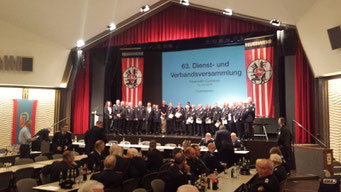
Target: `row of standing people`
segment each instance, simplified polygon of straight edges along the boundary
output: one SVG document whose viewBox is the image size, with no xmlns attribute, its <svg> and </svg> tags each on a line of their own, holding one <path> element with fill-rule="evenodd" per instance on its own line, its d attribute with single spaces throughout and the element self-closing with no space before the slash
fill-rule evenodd
<svg viewBox="0 0 341 192">
<path fill-rule="evenodd" d="M 131 103 L 127 103 L 117 100 L 115 104 L 111 106 L 111 102 L 107 101 L 104 111 L 105 126 L 107 131 L 117 134 L 159 134 L 204 136 L 204 134 L 208 132 L 214 135 L 220 125 L 224 125 L 232 132 L 236 132 L 241 139 L 253 139 L 253 124 L 255 117 L 255 105 L 250 98 L 246 103 L 235 103 L 230 106 L 226 103 L 220 108 L 216 103 L 212 109 L 210 105 L 208 105 L 204 108 L 200 103 L 198 106 L 192 105 L 188 102 L 184 109 L 179 103 L 175 108 L 171 102 L 168 106 L 164 100 L 161 106 L 153 105 L 149 102 L 148 102 L 146 107 L 142 105 L 142 102 L 139 102 L 137 107 L 133 107 Z"/>
</svg>

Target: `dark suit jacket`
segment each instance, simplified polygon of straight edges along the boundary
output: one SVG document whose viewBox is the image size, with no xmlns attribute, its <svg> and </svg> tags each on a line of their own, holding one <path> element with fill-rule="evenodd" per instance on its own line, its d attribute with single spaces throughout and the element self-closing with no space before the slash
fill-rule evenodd
<svg viewBox="0 0 341 192">
<path fill-rule="evenodd" d="M 65 133 L 67 134 L 62 134 L 62 132 L 56 132 L 52 140 L 52 148 L 55 153 L 63 153 L 64 151 L 64 146 L 67 146 L 69 151 L 72 147 L 72 136 L 70 132 Z M 62 147 L 62 151 L 58 151 L 57 148 L 58 146 Z"/>
<path fill-rule="evenodd" d="M 129 163 L 130 163 L 129 159 L 124 158 L 119 156 L 116 156 L 116 164 L 114 170 L 114 171 L 122 173 L 124 173 L 124 176 L 128 175 L 127 174 L 128 169 L 129 167 Z"/>
<path fill-rule="evenodd" d="M 281 127 L 280 128 L 280 132 L 278 138 L 278 144 L 281 148 L 283 150 L 287 151 L 291 151 L 291 134 L 289 129 L 285 126 Z"/>
<path fill-rule="evenodd" d="M 102 172 L 92 175 L 91 179 L 100 182 L 104 185 L 105 188 L 114 188 L 118 187 L 122 184 L 123 180 L 122 174 L 116 173 L 115 171 L 111 170 L 103 170 Z"/>
<path fill-rule="evenodd" d="M 208 144 L 209 144 L 215 141 L 212 139 L 208 141 L 207 142 L 205 138 L 204 138 L 200 141 L 199 145 L 202 146 L 206 146 L 207 148 Z"/>
<path fill-rule="evenodd" d="M 147 170 L 145 162 L 141 157 L 134 157 L 130 159 L 129 160 L 128 174 L 128 178 L 138 178 L 138 177 L 142 178 L 147 172 Z"/>
<path fill-rule="evenodd" d="M 104 153 L 99 154 L 97 151 L 92 151 L 88 156 L 88 161 L 87 159 L 88 167 L 92 171 L 95 164 L 97 170 L 102 171 L 104 167 L 104 164 L 103 163 L 106 156 Z"/>
<path fill-rule="evenodd" d="M 220 162 L 219 154 L 217 153 L 212 153 L 208 151 L 207 151 L 203 157 L 203 161 L 209 170 L 211 174 L 212 173 L 213 173 L 216 168 L 219 173 L 223 171 L 224 171 L 224 166 L 221 165 Z"/>
<path fill-rule="evenodd" d="M 231 138 L 230 133 L 229 131 L 225 129 L 220 129 L 222 130 L 218 130 L 215 135 L 215 143 L 216 147 L 219 152 L 221 151 L 228 150 L 233 150 L 233 147 Z"/>
<path fill-rule="evenodd" d="M 204 173 L 208 174 L 209 172 L 208 168 L 206 166 L 203 161 L 198 158 L 190 158 L 192 159 L 187 159 L 187 163 L 190 167 L 191 172 L 194 178 L 197 179 L 199 175 L 203 174 Z"/>
<path fill-rule="evenodd" d="M 151 110 L 153 111 L 153 115 L 152 116 L 153 118 L 153 122 L 161 122 L 161 118 L 160 120 L 161 114 L 161 110 L 159 109 L 156 110 L 156 109 Z"/>
<path fill-rule="evenodd" d="M 78 175 L 77 165 L 75 165 L 71 167 L 67 165 L 64 161 L 55 161 L 52 165 L 44 167 L 42 170 L 42 172 L 45 176 L 46 175 L 50 174 L 50 181 L 53 182 L 58 181 L 60 176 L 61 171 L 64 179 L 66 179 L 67 175 L 67 171 L 70 169 L 76 169 L 77 175 Z"/>
<path fill-rule="evenodd" d="M 236 148 L 241 148 L 242 144 L 242 142 L 240 140 L 236 139 L 234 143 L 232 142 L 233 143 L 233 147 Z"/>
<path fill-rule="evenodd" d="M 160 167 L 163 163 L 163 157 L 160 151 L 156 149 L 149 151 L 147 155 L 147 159 L 146 164 L 147 169 L 151 172 L 158 172 Z"/>
<path fill-rule="evenodd" d="M 275 175 L 279 182 L 280 182 L 286 179 L 287 177 L 287 173 L 285 167 L 282 165 L 278 165 L 280 166 L 275 167 L 273 171 L 274 176 Z"/>
<path fill-rule="evenodd" d="M 188 180 L 193 180 L 192 176 L 191 175 L 187 175 L 184 169 L 180 169 L 175 165 L 173 165 L 168 168 L 165 180 L 165 192 L 176 192 L 178 187 L 185 184 L 188 184 Z"/>
<path fill-rule="evenodd" d="M 94 127 L 86 131 L 84 138 L 85 141 L 87 154 L 88 154 L 95 149 L 94 148 L 96 141 L 101 140 L 103 140 L 106 144 L 107 140 L 105 132 L 105 130 L 104 128 L 100 128 L 96 126 L 94 126 Z"/>
</svg>

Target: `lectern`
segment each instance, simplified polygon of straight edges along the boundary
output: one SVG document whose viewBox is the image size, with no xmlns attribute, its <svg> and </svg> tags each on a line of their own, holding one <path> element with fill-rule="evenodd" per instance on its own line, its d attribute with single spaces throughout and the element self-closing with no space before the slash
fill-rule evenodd
<svg viewBox="0 0 341 192">
<path fill-rule="evenodd" d="M 332 149 L 326 148 L 322 148 L 318 146 L 313 145 L 295 144 L 294 147 L 294 153 L 295 157 L 296 169 L 297 173 L 308 174 L 312 174 L 318 176 L 322 178 L 324 177 L 324 173 L 323 170 L 328 170 L 332 175 L 333 173 L 333 153 Z"/>
</svg>

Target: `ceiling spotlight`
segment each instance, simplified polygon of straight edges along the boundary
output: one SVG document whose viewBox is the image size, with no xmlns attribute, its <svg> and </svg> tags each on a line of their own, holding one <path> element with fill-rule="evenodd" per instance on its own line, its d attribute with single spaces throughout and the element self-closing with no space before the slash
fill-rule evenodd
<svg viewBox="0 0 341 192">
<path fill-rule="evenodd" d="M 78 40 L 76 45 L 77 47 L 81 47 L 85 45 L 85 44 L 84 40 Z"/>
<path fill-rule="evenodd" d="M 281 22 L 277 19 L 272 19 L 269 23 L 272 25 L 277 26 L 277 27 L 281 25 Z"/>
<path fill-rule="evenodd" d="M 189 0 L 180 0 L 180 4 L 185 6 L 189 6 Z"/>
<path fill-rule="evenodd" d="M 116 25 L 113 23 L 112 23 L 108 25 L 107 28 L 109 31 L 112 31 L 116 29 Z"/>
<path fill-rule="evenodd" d="M 146 12 L 150 10 L 150 9 L 149 5 L 145 5 L 140 8 L 140 12 Z"/>
<path fill-rule="evenodd" d="M 231 16 L 233 13 L 232 9 L 224 9 L 223 14 Z"/>
</svg>

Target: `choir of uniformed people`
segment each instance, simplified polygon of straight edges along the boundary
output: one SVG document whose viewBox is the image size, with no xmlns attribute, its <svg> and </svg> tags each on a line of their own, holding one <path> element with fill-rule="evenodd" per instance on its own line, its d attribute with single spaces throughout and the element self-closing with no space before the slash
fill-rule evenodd
<svg viewBox="0 0 341 192">
<path fill-rule="evenodd" d="M 105 125 L 107 131 L 116 134 L 131 134 L 135 135 L 142 134 L 158 134 L 181 135 L 204 136 L 207 132 L 214 135 L 220 125 L 224 125 L 229 132 L 235 132 L 240 139 L 253 139 L 253 123 L 255 119 L 255 105 L 249 97 L 248 101 L 243 103 L 234 103 L 230 106 L 228 103 L 224 103 L 221 109 L 216 102 L 213 107 L 207 104 L 204 108 L 202 104 L 199 104 L 196 109 L 196 105 L 190 105 L 189 101 L 184 109 L 179 102 L 175 108 L 171 102 L 167 106 L 166 101 L 162 101 L 162 105 L 160 107 L 149 102 L 146 107 L 143 106 L 141 100 L 136 107 L 132 107 L 132 103 L 117 100 L 113 106 L 110 106 L 111 102 L 107 101 L 104 110 L 105 118 L 105 123 L 109 123 L 111 125 Z"/>
</svg>

